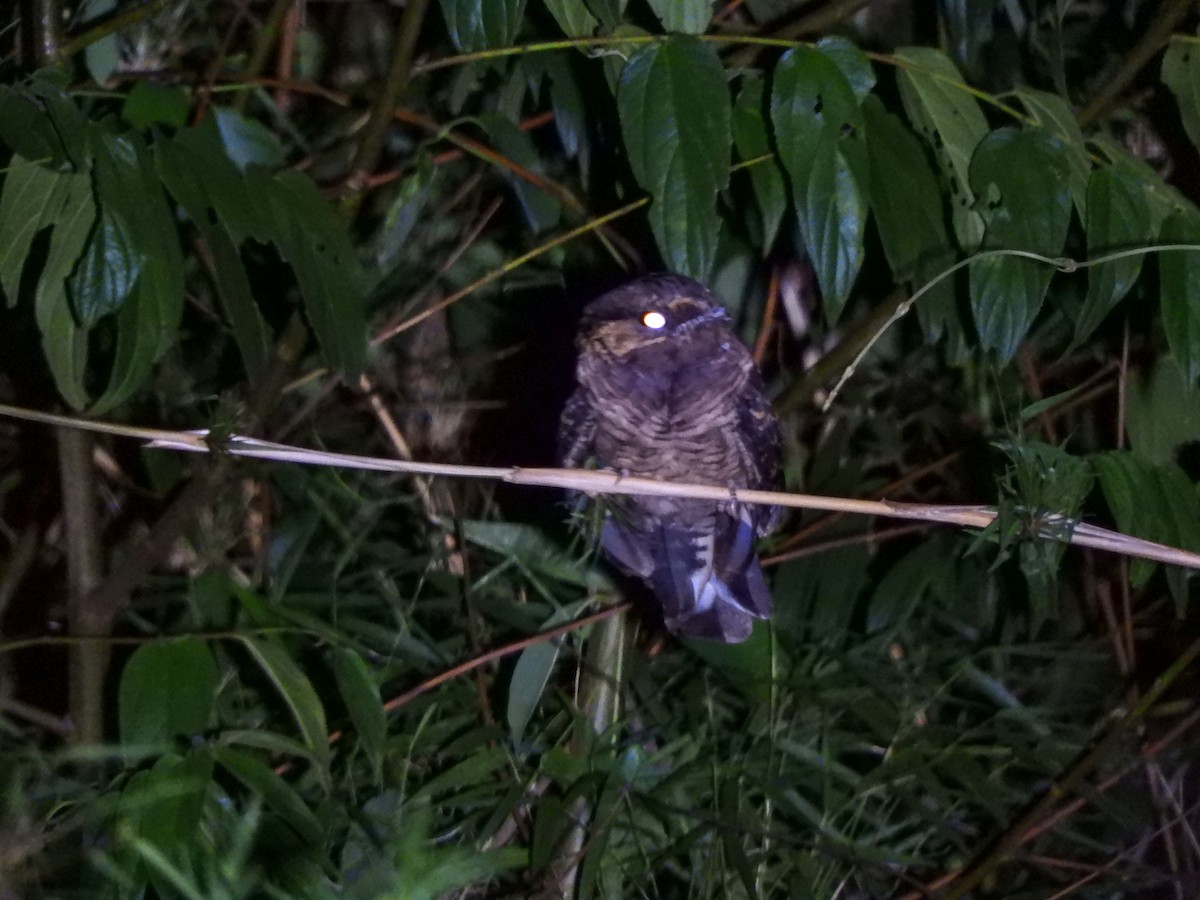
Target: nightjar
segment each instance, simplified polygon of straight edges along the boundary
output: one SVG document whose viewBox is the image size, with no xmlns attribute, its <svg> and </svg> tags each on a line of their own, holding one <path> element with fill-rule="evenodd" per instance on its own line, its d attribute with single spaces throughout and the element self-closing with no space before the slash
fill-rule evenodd
<svg viewBox="0 0 1200 900">
<path fill-rule="evenodd" d="M 695 281 L 672 273 L 639 278 L 600 297 L 584 308 L 578 335 L 577 388 L 562 414 L 558 436 L 561 464 L 577 468 L 590 459 L 624 474 L 750 489 L 774 489 L 779 481 L 780 431 L 750 352 L 732 331 L 730 317 L 707 288 Z M 740 643 L 750 635 L 754 618 L 768 618 L 773 605 L 755 550 L 755 539 L 774 529 L 779 509 L 730 501 L 613 495 L 601 532 L 602 549 L 617 565 L 647 582 L 661 605 L 666 627 L 680 635 Z"/>
</svg>

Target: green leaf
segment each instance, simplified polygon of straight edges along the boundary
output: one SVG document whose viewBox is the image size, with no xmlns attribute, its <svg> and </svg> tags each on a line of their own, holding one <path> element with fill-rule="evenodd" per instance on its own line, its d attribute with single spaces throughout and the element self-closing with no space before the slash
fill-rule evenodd
<svg viewBox="0 0 1200 900">
<path fill-rule="evenodd" d="M 122 109 L 122 118 L 137 130 L 143 130 L 160 124 L 182 128 L 186 123 L 189 109 L 188 96 L 181 87 L 162 85 L 149 80 L 137 80 L 125 99 Z"/>
<path fill-rule="evenodd" d="M 185 757 L 169 753 L 158 760 L 151 769 L 133 774 L 121 791 L 116 807 L 121 824 L 118 833 L 124 838 L 143 840 L 174 860 L 184 860 L 202 840 L 198 833 L 206 795 L 212 779 L 212 759 L 204 752 L 194 752 Z"/>
<path fill-rule="evenodd" d="M 623 67 L 617 97 L 623 136 L 633 173 L 639 184 L 654 197 L 648 219 L 665 262 L 670 269 L 704 280 L 713 268 L 720 222 L 716 209 L 717 193 L 727 185 L 731 139 L 730 100 L 723 67 L 711 48 L 692 37 L 678 35 L 640 50 Z"/>
<path fill-rule="evenodd" d="M 324 845 L 324 829 L 319 819 L 294 789 L 255 756 L 229 747 L 218 747 L 213 750 L 215 760 L 248 788 L 262 797 L 268 806 L 311 847 L 320 848 Z"/>
<path fill-rule="evenodd" d="M 69 291 L 77 318 L 84 328 L 91 328 L 100 319 L 120 308 L 132 293 L 143 262 L 123 219 L 110 209 L 102 207 L 79 263 L 69 280 Z"/>
<path fill-rule="evenodd" d="M 1127 451 L 1113 451 L 1093 456 L 1091 461 L 1096 471 L 1103 493 L 1120 531 L 1141 538 L 1192 551 L 1200 550 L 1200 501 L 1195 488 L 1181 469 L 1171 462 L 1154 465 Z M 1136 588 L 1143 587 L 1157 565 L 1149 560 L 1137 559 L 1132 561 L 1130 572 L 1131 583 Z"/>
<path fill-rule="evenodd" d="M 525 730 L 540 702 L 547 682 L 559 655 L 563 640 L 561 636 L 551 640 L 544 640 L 524 649 L 515 663 L 509 685 L 507 712 L 507 721 L 513 743 L 519 746 L 523 739 Z M 544 631 L 552 629 L 572 620 L 581 610 L 582 604 L 574 604 L 559 609 L 544 622 L 540 630 Z"/>
<path fill-rule="evenodd" d="M 456 47 L 465 52 L 479 51 L 492 47 L 504 47 L 512 44 L 520 27 L 526 0 L 441 0 L 441 5 L 450 36 Z"/>
<path fill-rule="evenodd" d="M 1091 170 L 1091 162 L 1086 141 L 1071 107 L 1058 95 L 1029 88 L 1018 88 L 1013 93 L 1023 104 L 1038 126 L 1046 129 L 1063 143 L 1070 170 L 1071 193 L 1081 220 L 1087 221 L 1089 181 Z"/>
<path fill-rule="evenodd" d="M 294 660 L 277 644 L 264 638 L 240 636 L 241 640 L 264 673 L 274 685 L 290 711 L 299 729 L 304 744 L 314 757 L 327 765 L 329 754 L 328 738 L 324 708 L 312 685 Z"/>
<path fill-rule="evenodd" d="M 786 53 L 776 67 L 771 100 L 771 118 L 782 164 L 787 171 L 806 249 L 814 265 L 828 318 L 834 322 L 841 313 L 864 258 L 863 238 L 868 212 L 869 161 L 864 143 L 864 122 L 855 93 L 837 65 L 821 52 L 801 46 Z"/>
<path fill-rule="evenodd" d="M 1184 444 L 1200 441 L 1200 390 L 1194 381 L 1188 381 L 1170 355 L 1162 355 L 1148 375 L 1135 371 L 1131 375 L 1128 393 L 1127 427 L 1131 449 L 1139 456 L 1153 463 L 1166 463 L 1175 459 L 1176 451 Z"/>
<path fill-rule="evenodd" d="M 239 232 L 234 223 L 213 221 L 218 208 L 230 209 L 229 204 L 220 204 L 215 197 L 229 178 L 240 183 L 241 178 L 216 142 L 203 151 L 196 147 L 194 141 L 170 139 L 160 136 L 154 147 L 156 167 L 163 184 L 197 227 L 213 258 L 213 270 L 220 298 L 249 377 L 253 380 L 263 371 L 270 353 L 270 331 L 254 300 L 248 277 L 236 243 Z M 205 177 L 219 171 L 225 166 L 224 177 Z"/>
<path fill-rule="evenodd" d="M 1182 36 L 1173 36 L 1164 55 L 1161 70 L 1161 78 L 1175 96 L 1185 131 L 1194 146 L 1200 149 L 1200 47 L 1194 39 L 1187 39 Z"/>
<path fill-rule="evenodd" d="M 96 217 L 91 180 L 84 174 L 62 175 L 66 188 L 51 237 L 47 258 L 35 290 L 35 319 L 41 335 L 43 350 L 57 387 L 64 400 L 79 411 L 88 404 L 89 398 L 85 383 L 88 357 L 88 332 L 78 325 L 73 314 L 67 288 L 67 281 L 82 252 Z M 4 210 L 0 203 L 0 221 Z"/>
<path fill-rule="evenodd" d="M 386 736 L 386 714 L 380 699 L 379 690 L 361 656 L 348 648 L 334 646 L 326 653 L 326 658 L 334 674 L 339 692 L 353 722 L 360 744 L 371 762 L 377 781 L 380 777 Z"/>
<path fill-rule="evenodd" d="M 550 86 L 550 100 L 554 110 L 554 125 L 567 157 L 577 158 L 586 185 L 591 153 L 588 131 L 588 104 L 585 98 L 576 66 L 566 53 L 542 54 L 546 73 Z"/>
<path fill-rule="evenodd" d="M 648 0 L 650 6 L 662 24 L 665 31 L 688 34 L 701 34 L 706 30 L 713 14 L 712 0 Z"/>
<path fill-rule="evenodd" d="M 863 104 L 869 154 L 871 202 L 885 255 L 897 281 L 908 281 L 915 289 L 924 285 L 955 262 L 937 181 L 918 140 L 895 115 L 887 112 L 880 101 L 872 95 Z M 944 279 L 929 290 L 917 303 L 917 312 L 928 340 L 936 340 L 946 329 L 957 336 L 962 331 L 956 308 L 952 279 Z"/>
<path fill-rule="evenodd" d="M 544 168 L 531 136 L 518 128 L 513 122 L 501 116 L 488 114 L 478 117 L 480 124 L 485 128 L 494 146 L 501 154 L 534 174 L 544 176 Z M 536 233 L 557 226 L 561 218 L 562 206 L 556 198 L 510 171 L 503 170 L 503 174 L 516 194 L 529 225 Z"/>
<path fill-rule="evenodd" d="M 1054 258 L 1062 251 L 1071 215 L 1068 169 L 1061 142 L 1044 131 L 1001 128 L 987 137 L 980 145 L 971 166 L 970 188 L 985 202 L 986 231 L 982 249 L 1028 250 Z M 1051 264 L 1003 255 L 976 260 L 970 266 L 971 304 L 982 347 L 996 350 L 1002 362 L 1011 359 L 1041 307 L 1055 268 Z"/>
<path fill-rule="evenodd" d="M 598 591 L 613 590 L 613 583 L 600 571 L 589 567 L 582 570 L 577 558 L 564 550 L 562 546 L 536 527 L 519 523 L 466 520 L 460 523 L 461 533 L 466 540 L 511 558 L 528 571 L 543 574 L 560 581 Z"/>
<path fill-rule="evenodd" d="M 623 21 L 627 0 L 586 0 L 586 5 L 603 24 L 611 28 L 619 26 Z"/>
<path fill-rule="evenodd" d="M 1086 224 L 1088 258 L 1093 258 L 1147 242 L 1147 237 L 1158 232 L 1162 217 L 1155 218 L 1154 212 L 1162 207 L 1149 206 L 1140 182 L 1128 172 L 1113 166 L 1095 170 L 1089 179 Z M 1141 270 L 1144 254 L 1137 254 L 1097 265 L 1087 269 L 1088 288 L 1086 297 L 1075 324 L 1074 346 L 1079 346 L 1099 325 L 1107 315 L 1131 289 Z"/>
<path fill-rule="evenodd" d="M 176 233 L 175 223 L 148 152 L 138 142 L 135 146 L 137 183 L 136 196 L 141 200 L 135 239 L 145 248 L 144 262 L 136 288 L 128 303 L 122 306 L 117 317 L 118 333 L 117 346 L 107 387 L 92 409 L 93 414 L 102 414 L 127 399 L 147 378 L 153 366 L 176 341 L 182 317 L 184 285 L 183 260 Z"/>
<path fill-rule="evenodd" d="M 11 161 L 0 194 L 0 286 L 6 295 L 8 308 L 16 306 L 22 276 L 35 237 L 40 230 L 55 225 L 62 214 L 68 185 L 74 176 L 57 173 L 14 154 Z"/>
<path fill-rule="evenodd" d="M 123 668 L 118 695 L 119 738 L 127 746 L 161 743 L 182 735 L 194 735 L 209 728 L 218 682 L 218 671 L 211 652 L 205 642 L 194 638 L 183 638 L 164 642 L 145 645 L 137 649 Z"/>
<path fill-rule="evenodd" d="M 228 107 L 216 107 L 214 111 L 215 123 L 229 159 L 243 172 L 252 164 L 271 169 L 277 168 L 285 162 L 286 152 L 276 136 L 259 122 L 248 118 Z"/>
<path fill-rule="evenodd" d="M 866 54 L 854 43 L 840 36 L 828 36 L 817 42 L 816 47 L 822 54 L 834 62 L 846 79 L 858 101 L 863 101 L 873 90 L 876 80 L 873 68 Z"/>
<path fill-rule="evenodd" d="M 584 37 L 591 36 L 599 26 L 599 22 L 581 0 L 544 0 L 547 8 L 566 36 L 571 37 Z"/>
<path fill-rule="evenodd" d="M 120 61 L 121 57 L 119 38 L 116 32 L 111 32 L 88 44 L 84 50 L 85 63 L 88 73 L 97 85 L 105 86 Z M 95 25 L 100 20 L 108 18 L 117 10 L 117 0 L 84 0 L 79 9 L 80 25 L 88 26 Z"/>
<path fill-rule="evenodd" d="M 44 161 L 56 166 L 62 165 L 68 154 L 55 128 L 54 122 L 42 107 L 26 93 L 5 85 L 0 85 L 0 139 L 17 154 L 9 165 L 9 178 L 20 160 Z"/>
<path fill-rule="evenodd" d="M 942 52 L 931 48 L 909 47 L 896 50 L 895 56 L 901 63 L 898 79 L 903 105 L 916 130 L 935 151 L 943 183 L 951 200 L 954 228 L 959 245 L 964 251 L 973 252 L 983 239 L 984 222 L 974 208 L 975 197 L 970 187 L 970 166 L 975 150 L 988 132 L 987 124 L 982 112 L 953 62 Z"/>
<path fill-rule="evenodd" d="M 759 75 L 747 73 L 742 79 L 742 85 L 732 111 L 732 128 L 735 148 L 741 160 L 747 161 L 773 155 L 764 112 L 764 81 Z M 771 158 L 751 164 L 747 170 L 761 219 L 763 232 L 762 251 L 764 255 L 771 251 L 787 208 L 787 187 L 775 159 Z"/>
<path fill-rule="evenodd" d="M 1200 250 L 1190 251 L 1171 250 L 1158 253 L 1161 315 L 1165 333 L 1173 356 L 1190 384 L 1200 376 L 1200 266 Z M 1192 207 L 1172 215 L 1165 220 L 1160 231 L 1160 242 L 1174 244 L 1200 244 L 1200 214 Z"/>
<path fill-rule="evenodd" d="M 272 236 L 282 256 L 294 269 L 308 316 L 329 365 L 350 378 L 360 373 L 365 358 L 366 332 L 364 301 L 366 279 L 359 260 L 344 228 L 309 177 L 298 172 L 284 171 L 270 179 L 250 179 L 251 189 L 262 193 L 274 215 L 275 232 Z"/>
</svg>

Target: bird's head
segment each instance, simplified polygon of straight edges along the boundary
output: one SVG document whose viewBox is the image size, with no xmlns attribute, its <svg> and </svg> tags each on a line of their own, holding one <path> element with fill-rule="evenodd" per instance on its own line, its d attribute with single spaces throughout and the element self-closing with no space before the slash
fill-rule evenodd
<svg viewBox="0 0 1200 900">
<path fill-rule="evenodd" d="M 655 274 L 630 282 L 598 298 L 585 308 L 580 324 L 578 345 L 581 352 L 598 354 L 614 360 L 624 360 L 643 350 L 677 341 L 680 337 L 711 328 L 726 330 L 730 322 L 729 316 L 708 289 L 695 280 L 675 274 Z"/>
</svg>

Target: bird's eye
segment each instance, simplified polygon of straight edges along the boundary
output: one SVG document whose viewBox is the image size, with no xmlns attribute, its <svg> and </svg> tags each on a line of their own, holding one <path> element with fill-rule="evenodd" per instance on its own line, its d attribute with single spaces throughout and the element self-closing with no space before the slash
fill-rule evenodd
<svg viewBox="0 0 1200 900">
<path fill-rule="evenodd" d="M 654 330 L 662 329 L 666 324 L 666 318 L 662 313 L 655 311 L 650 311 L 643 314 L 641 318 L 642 324 L 647 327 Z"/>
</svg>

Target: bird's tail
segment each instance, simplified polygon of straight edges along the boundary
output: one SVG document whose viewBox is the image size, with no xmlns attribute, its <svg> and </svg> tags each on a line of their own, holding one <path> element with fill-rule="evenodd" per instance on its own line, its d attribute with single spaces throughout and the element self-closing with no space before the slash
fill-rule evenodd
<svg viewBox="0 0 1200 900">
<path fill-rule="evenodd" d="M 620 563 L 648 580 L 661 606 L 667 628 L 680 635 L 720 640 L 731 643 L 743 641 L 750 636 L 754 618 L 768 618 L 773 604 L 754 547 L 756 530 L 749 516 L 739 517 L 717 514 L 714 529 L 694 530 L 675 522 L 665 522 L 646 532 L 631 533 L 612 522 L 607 523 L 603 537 L 606 552 Z"/>
</svg>

